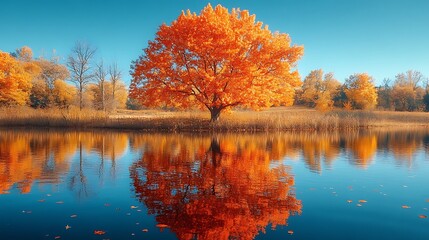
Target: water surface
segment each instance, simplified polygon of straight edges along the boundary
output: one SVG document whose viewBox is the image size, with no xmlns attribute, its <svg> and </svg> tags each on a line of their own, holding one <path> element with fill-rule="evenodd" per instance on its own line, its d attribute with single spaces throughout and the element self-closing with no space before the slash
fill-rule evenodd
<svg viewBox="0 0 429 240">
<path fill-rule="evenodd" d="M 0 239 L 299 239 L 429 239 L 429 233 L 429 162 L 427 158 L 429 147 L 429 132 L 425 130 L 410 131 L 365 131 L 344 133 L 230 134 L 200 135 L 180 134 L 151 134 L 93 131 L 82 132 L 45 130 L 0 130 Z"/>
</svg>

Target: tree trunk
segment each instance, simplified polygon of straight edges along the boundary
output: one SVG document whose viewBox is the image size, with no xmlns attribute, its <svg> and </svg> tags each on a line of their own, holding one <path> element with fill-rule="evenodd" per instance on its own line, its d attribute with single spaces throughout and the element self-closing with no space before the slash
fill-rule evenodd
<svg viewBox="0 0 429 240">
<path fill-rule="evenodd" d="M 213 107 L 209 109 L 211 114 L 211 122 L 215 122 L 219 120 L 220 115 L 222 108 L 219 108 Z"/>
<path fill-rule="evenodd" d="M 219 165 L 223 155 L 221 149 L 219 141 L 219 139 L 215 137 L 212 137 L 211 146 L 210 144 L 209 152 L 210 150 L 212 159 L 212 163 L 215 168 Z"/>
</svg>

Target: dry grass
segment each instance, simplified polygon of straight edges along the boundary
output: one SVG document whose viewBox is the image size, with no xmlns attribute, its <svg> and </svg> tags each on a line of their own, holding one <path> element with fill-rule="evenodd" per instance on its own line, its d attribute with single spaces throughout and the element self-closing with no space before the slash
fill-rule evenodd
<svg viewBox="0 0 429 240">
<path fill-rule="evenodd" d="M 230 114 L 225 113 L 221 116 L 221 120 L 215 123 L 209 122 L 209 112 L 190 111 L 182 112 L 151 110 L 132 111 L 128 110 L 120 110 L 115 113 L 107 114 L 102 112 L 90 110 L 79 111 L 78 109 L 62 110 L 55 109 L 37 110 L 29 108 L 6 108 L 0 109 L 0 126 L 7 127 L 25 126 L 30 127 L 54 127 L 132 129 L 137 130 L 171 132 L 254 132 L 306 130 L 304 131 L 346 130 L 366 128 L 405 127 L 429 127 L 429 113 L 394 112 L 376 111 L 371 112 L 359 111 L 336 111 L 325 113 L 318 112 L 313 109 L 294 107 L 281 107 L 258 112 L 250 111 L 236 111 Z"/>
</svg>

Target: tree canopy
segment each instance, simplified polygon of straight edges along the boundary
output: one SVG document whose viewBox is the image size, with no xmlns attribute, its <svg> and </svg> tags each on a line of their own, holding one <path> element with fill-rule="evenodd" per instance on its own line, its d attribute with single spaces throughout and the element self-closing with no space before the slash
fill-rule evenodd
<svg viewBox="0 0 429 240">
<path fill-rule="evenodd" d="M 32 84 L 31 85 L 32 76 L 31 72 L 27 71 L 27 66 L 23 65 L 17 60 L 8 53 L 2 52 L 0 50 L 0 103 L 8 105 L 23 105 L 27 102 Z"/>
<path fill-rule="evenodd" d="M 255 20 L 255 15 L 251 15 L 245 10 L 234 9 L 230 12 L 225 8 L 219 5 L 214 8 L 209 4 L 198 15 L 189 11 L 184 12 L 170 25 L 163 24 L 159 29 L 154 40 L 150 41 L 142 56 L 133 63 L 131 73 L 133 78 L 130 87 L 130 96 L 147 106 L 171 106 L 179 108 L 199 107 L 211 111 L 211 120 L 218 120 L 221 111 L 239 105 L 256 109 L 277 105 L 292 105 L 295 93 L 293 89 L 301 85 L 300 77 L 295 67 L 297 62 L 303 54 L 303 46 L 292 46 L 290 37 L 286 34 L 270 31 L 267 25 Z"/>
<path fill-rule="evenodd" d="M 345 84 L 346 88 L 345 93 L 350 104 L 351 103 L 353 108 L 358 109 L 371 109 L 375 107 L 377 103 L 377 91 L 375 87 L 373 82 L 373 78 L 369 75 L 365 73 L 361 73 L 352 75 L 346 80 Z"/>
</svg>

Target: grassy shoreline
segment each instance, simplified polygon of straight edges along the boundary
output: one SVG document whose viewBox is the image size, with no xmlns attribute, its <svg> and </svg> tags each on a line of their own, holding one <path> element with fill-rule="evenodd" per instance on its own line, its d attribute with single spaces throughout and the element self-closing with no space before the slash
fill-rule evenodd
<svg viewBox="0 0 429 240">
<path fill-rule="evenodd" d="M 0 127 L 5 128 L 15 127 L 49 128 L 92 129 L 110 129 L 133 130 L 152 132 L 271 132 L 294 131 L 319 131 L 348 130 L 382 128 L 402 128 L 429 127 L 429 113 L 415 112 L 362 111 L 335 111 L 324 113 L 311 109 L 299 107 L 280 107 L 258 112 L 250 111 L 235 111 L 230 114 L 224 113 L 216 124 L 209 121 L 209 113 L 197 111 L 177 112 L 154 110 L 142 110 L 138 111 L 122 110 L 108 114 L 98 111 L 72 109 L 68 110 L 50 109 L 36 109 L 21 107 L 19 108 L 0 108 Z"/>
</svg>

